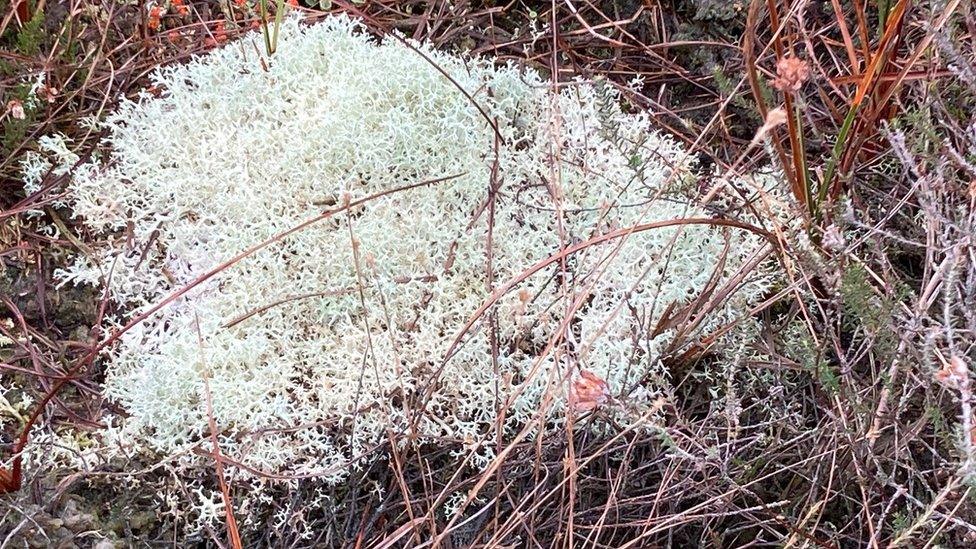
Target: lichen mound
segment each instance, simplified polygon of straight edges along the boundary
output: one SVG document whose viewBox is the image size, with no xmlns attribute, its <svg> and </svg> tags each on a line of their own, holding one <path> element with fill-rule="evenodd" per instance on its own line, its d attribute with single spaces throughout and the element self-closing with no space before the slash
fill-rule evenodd
<svg viewBox="0 0 976 549">
<path fill-rule="evenodd" d="M 757 259 L 766 242 L 751 231 L 726 226 L 675 224 L 614 236 L 614 231 L 659 221 L 710 216 L 690 199 L 698 191 L 687 155 L 672 139 L 655 131 L 646 115 L 623 112 L 611 86 L 579 81 L 556 90 L 532 70 L 457 56 L 391 39 L 377 41 L 351 19 L 333 18 L 309 27 L 286 19 L 275 54 L 266 57 L 257 33 L 182 65 L 160 68 L 149 91 L 123 104 L 105 122 L 104 157 L 75 169 L 67 197 L 74 214 L 102 240 L 61 275 L 64 283 L 100 284 L 117 306 L 119 326 L 240 253 L 327 211 L 337 212 L 236 262 L 135 326 L 106 351 L 105 393 L 125 410 L 120 439 L 146 451 L 173 456 L 209 439 L 208 415 L 213 414 L 223 454 L 251 468 L 282 473 L 332 470 L 339 479 L 349 463 L 395 435 L 411 433 L 423 440 L 456 441 L 476 450 L 475 466 L 490 460 L 496 424 L 511 434 L 537 418 L 539 428 L 553 428 L 565 417 L 568 382 L 580 367 L 607 381 L 613 400 L 637 407 L 666 392 L 667 376 L 659 361 L 675 330 L 656 330 L 663 315 L 736 278 L 736 290 L 694 328 L 703 334 L 737 318 L 769 288 L 769 276 Z M 534 265 L 574 245 L 578 250 L 513 284 L 448 351 L 470 318 L 493 294 Z M 489 334 L 497 329 L 495 359 Z M 558 335 L 557 353 L 546 350 Z"/>
</svg>

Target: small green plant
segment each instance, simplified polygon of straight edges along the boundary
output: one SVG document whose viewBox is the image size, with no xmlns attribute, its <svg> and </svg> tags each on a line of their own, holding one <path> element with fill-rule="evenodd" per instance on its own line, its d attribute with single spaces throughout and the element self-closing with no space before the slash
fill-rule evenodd
<svg viewBox="0 0 976 549">
<path fill-rule="evenodd" d="M 45 35 L 43 27 L 45 19 L 43 10 L 37 10 L 30 19 L 17 34 L 16 43 L 16 50 L 22 55 L 30 57 L 38 55 Z"/>
<path fill-rule="evenodd" d="M 892 318 L 895 307 L 907 297 L 909 290 L 904 284 L 896 287 L 892 295 L 879 295 L 869 280 L 867 270 L 861 264 L 854 264 L 845 270 L 841 278 L 839 296 L 842 302 L 843 326 L 846 331 L 852 333 L 862 327 L 868 336 L 874 338 L 873 352 L 882 357 L 889 357 L 894 354 L 896 347 L 896 336 L 892 328 Z"/>
<path fill-rule="evenodd" d="M 5 154 L 9 154 L 25 139 L 27 131 L 36 120 L 36 109 L 34 103 L 30 99 L 31 84 L 26 82 L 22 82 L 12 87 L 9 94 L 3 97 L 3 103 L 8 109 L 15 103 L 18 107 L 18 114 L 11 113 L 3 119 L 3 135 L 0 141 L 0 149 Z"/>
</svg>

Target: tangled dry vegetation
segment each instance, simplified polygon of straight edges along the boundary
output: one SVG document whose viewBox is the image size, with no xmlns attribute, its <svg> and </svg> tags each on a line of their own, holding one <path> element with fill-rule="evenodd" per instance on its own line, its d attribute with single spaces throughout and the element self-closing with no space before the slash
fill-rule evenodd
<svg viewBox="0 0 976 549">
<path fill-rule="evenodd" d="M 738 355 L 715 331 L 699 331 L 701 299 L 691 299 L 665 316 L 679 343 L 656 350 L 667 390 L 654 401 L 654 421 L 620 421 L 629 394 L 609 391 L 598 376 L 566 377 L 577 398 L 576 428 L 541 430 L 516 441 L 492 432 L 496 457 L 485 468 L 458 466 L 473 442 L 455 437 L 422 440 L 391 431 L 377 450 L 338 482 L 292 472 L 279 479 L 262 471 L 273 495 L 257 513 L 241 517 L 243 464 L 225 458 L 208 440 L 224 435 L 212 427 L 189 451 L 207 465 L 206 475 L 190 479 L 173 461 L 123 452 L 80 469 L 63 467 L 128 410 L 103 392 L 110 364 L 97 350 L 120 335 L 115 323 L 128 305 L 86 286 L 57 285 L 53 272 L 92 252 L 101 238 L 65 208 L 70 172 L 98 155 L 103 129 L 94 123 L 149 86 L 152 69 L 219 47 L 252 28 L 273 30 L 275 7 L 264 2 L 54 2 L 13 0 L 2 3 L 3 158 L 0 162 L 0 348 L 3 424 L 1 546 L 190 543 L 239 546 L 641 547 L 770 545 L 795 547 L 970 546 L 976 543 L 976 443 L 971 384 L 976 326 L 976 16 L 967 2 L 761 2 L 730 4 L 704 0 L 523 3 L 328 2 L 296 7 L 311 21 L 330 11 L 354 15 L 379 37 L 397 31 L 444 51 L 461 50 L 531 68 L 558 84 L 580 76 L 616 89 L 626 106 L 675 136 L 698 162 L 692 187 L 696 202 L 717 224 L 768 210 L 738 182 L 747 174 L 782 172 L 781 192 L 792 197 L 795 234 L 767 218 L 782 282 L 768 290 L 739 322 L 757 326 L 741 335 Z M 58 133 L 70 138 L 61 163 L 24 175 L 25 159 L 59 145 L 43 139 Z M 572 335 L 550 339 L 555 353 L 570 346 Z"/>
</svg>

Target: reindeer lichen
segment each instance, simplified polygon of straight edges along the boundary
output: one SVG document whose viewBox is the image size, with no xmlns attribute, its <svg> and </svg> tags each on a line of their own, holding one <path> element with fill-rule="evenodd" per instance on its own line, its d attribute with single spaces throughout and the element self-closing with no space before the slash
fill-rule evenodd
<svg viewBox="0 0 976 549">
<path fill-rule="evenodd" d="M 221 453 L 256 470 L 294 473 L 321 472 L 336 480 L 391 433 L 415 433 L 423 440 L 454 440 L 476 449 L 475 467 L 491 460 L 495 429 L 504 407 L 503 432 L 510 433 L 537 419 L 540 430 L 561 424 L 571 372 L 580 367 L 605 380 L 615 401 L 650 402 L 663 392 L 662 355 L 675 340 L 676 327 L 655 331 L 667 311 L 690 310 L 684 341 L 738 319 L 769 287 L 765 239 L 741 227 L 679 221 L 713 217 L 696 203 L 691 159 L 673 139 L 656 131 L 645 114 L 623 113 L 615 88 L 584 81 L 565 83 L 557 92 L 534 71 L 440 52 L 426 45 L 374 39 L 350 18 L 331 18 L 311 27 L 286 19 L 275 55 L 264 59 L 257 33 L 184 64 L 160 68 L 153 76 L 153 90 L 121 105 L 105 122 L 104 158 L 75 168 L 68 189 L 68 205 L 101 241 L 60 275 L 63 282 L 101 285 L 123 313 L 114 321 L 120 326 L 243 251 L 331 210 L 337 212 L 232 264 L 126 332 L 106 353 L 105 394 L 127 411 L 115 440 L 127 437 L 135 448 L 168 455 L 209 443 L 208 413 L 220 428 Z M 576 251 L 509 285 L 533 266 L 568 248 Z M 465 331 L 466 322 L 500 287 L 507 290 Z M 544 352 L 558 336 L 560 353 Z M 205 459 L 185 452 L 182 464 Z M 491 330 L 498 330 L 494 357 Z"/>
</svg>

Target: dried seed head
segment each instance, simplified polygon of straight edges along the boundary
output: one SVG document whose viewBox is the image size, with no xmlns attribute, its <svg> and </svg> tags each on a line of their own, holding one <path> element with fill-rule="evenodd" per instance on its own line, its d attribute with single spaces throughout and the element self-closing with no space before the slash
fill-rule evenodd
<svg viewBox="0 0 976 549">
<path fill-rule="evenodd" d="M 7 102 L 6 109 L 7 113 L 9 113 L 11 117 L 15 119 L 22 120 L 26 118 L 26 114 L 23 105 L 22 101 L 17 99 L 13 99 Z"/>
<path fill-rule="evenodd" d="M 958 356 L 953 355 L 950 359 L 940 370 L 935 373 L 935 377 L 937 381 L 948 387 L 956 389 L 967 387 L 969 384 L 969 370 L 964 360 Z"/>
<path fill-rule="evenodd" d="M 771 110 L 767 113 L 765 122 L 759 129 L 753 139 L 752 144 L 755 145 L 771 131 L 775 128 L 781 125 L 786 124 L 788 120 L 786 111 L 782 107 L 778 107 Z"/>
<path fill-rule="evenodd" d="M 809 77 L 810 71 L 809 64 L 805 61 L 799 58 L 790 56 L 782 58 L 776 64 L 777 76 L 772 82 L 774 88 L 785 93 L 790 93 L 798 91 Z"/>
<path fill-rule="evenodd" d="M 579 412 L 592 410 L 608 402 L 610 394 L 608 385 L 604 380 L 591 372 L 587 370 L 581 370 L 578 378 L 574 379 L 570 387 L 569 400 L 574 409 Z"/>
</svg>

